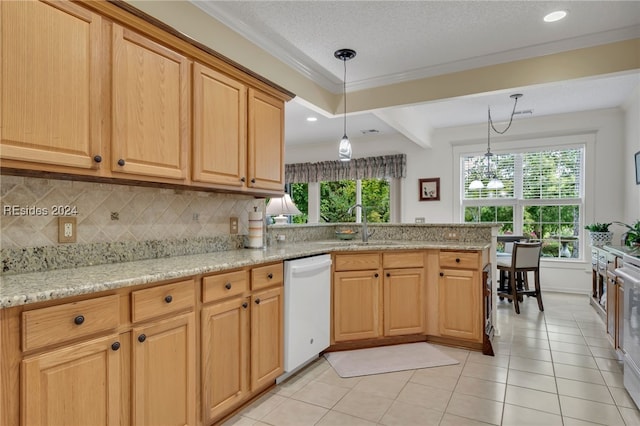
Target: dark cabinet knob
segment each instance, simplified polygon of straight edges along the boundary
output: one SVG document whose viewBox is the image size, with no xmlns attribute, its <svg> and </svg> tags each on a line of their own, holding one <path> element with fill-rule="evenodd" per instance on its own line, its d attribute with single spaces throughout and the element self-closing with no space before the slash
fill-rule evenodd
<svg viewBox="0 0 640 426">
<path fill-rule="evenodd" d="M 374 275 L 375 278 L 379 277 L 379 275 L 380 274 L 376 273 Z"/>
<path fill-rule="evenodd" d="M 115 342 L 111 345 L 111 349 L 114 351 L 115 351 L 119 350 L 121 345 L 120 346 L 120 342 Z"/>
<path fill-rule="evenodd" d="M 444 273 L 442 272 L 441 271 L 439 275 L 442 277 L 444 277 Z"/>
<path fill-rule="evenodd" d="M 260 304 L 261 301 L 258 297 L 255 301 L 255 304 Z"/>
<path fill-rule="evenodd" d="M 138 341 L 141 343 L 145 341 L 146 339 L 146 335 L 144 334 L 142 334 L 138 336 Z"/>
<path fill-rule="evenodd" d="M 102 157 L 99 155 L 95 155 L 93 159 L 94 159 L 94 162 L 99 163 L 103 162 L 102 161 Z"/>
<path fill-rule="evenodd" d="M 240 180 L 241 182 L 245 182 L 246 180 L 247 179 L 243 176 Z"/>
<path fill-rule="evenodd" d="M 225 287 L 228 291 L 229 290 L 232 288 L 232 284 L 229 282 L 228 281 L 225 285 Z"/>
<path fill-rule="evenodd" d="M 386 273 L 386 276 L 389 277 L 391 276 L 390 273 Z"/>
<path fill-rule="evenodd" d="M 120 166 L 124 166 L 125 164 L 125 160 L 123 159 L 119 159 L 117 162 L 118 165 Z"/>
<path fill-rule="evenodd" d="M 456 263 L 460 263 L 460 258 L 456 258 L 455 261 Z"/>
<path fill-rule="evenodd" d="M 172 301 L 173 300 L 171 295 L 167 295 L 164 299 L 166 303 L 171 303 Z"/>
<path fill-rule="evenodd" d="M 268 279 L 273 279 L 273 274 L 271 273 L 270 272 L 267 276 Z"/>
<path fill-rule="evenodd" d="M 254 178 L 252 178 L 251 181 L 251 183 L 255 184 L 256 183 L 256 179 Z"/>
<path fill-rule="evenodd" d="M 248 306 L 248 303 L 246 302 L 245 301 L 242 305 L 242 306 L 245 310 Z"/>
<path fill-rule="evenodd" d="M 74 322 L 76 325 L 80 325 L 84 323 L 85 319 L 86 318 L 82 315 L 79 315 L 74 318 Z"/>
</svg>

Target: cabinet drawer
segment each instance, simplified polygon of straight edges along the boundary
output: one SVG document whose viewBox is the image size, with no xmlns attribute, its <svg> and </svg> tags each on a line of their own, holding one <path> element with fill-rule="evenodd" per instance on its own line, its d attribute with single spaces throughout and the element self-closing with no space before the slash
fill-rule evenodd
<svg viewBox="0 0 640 426">
<path fill-rule="evenodd" d="M 277 264 L 262 267 L 258 267 L 251 270 L 251 286 L 252 290 L 256 290 L 283 283 L 283 266 L 282 262 Z"/>
<path fill-rule="evenodd" d="M 138 322 L 147 320 L 152 318 L 187 309 L 194 305 L 194 284 L 193 280 L 186 280 L 132 292 L 131 294 L 132 314 L 132 322 Z"/>
<path fill-rule="evenodd" d="M 335 255 L 335 271 L 350 271 L 367 270 L 378 269 L 380 266 L 380 255 L 377 253 L 366 253 L 362 254 L 341 254 Z"/>
<path fill-rule="evenodd" d="M 204 277 L 203 280 L 203 290 L 202 299 L 204 303 L 221 299 L 241 294 L 249 290 L 249 272 L 244 270 L 243 271 L 239 271 Z"/>
<path fill-rule="evenodd" d="M 440 267 L 460 268 L 469 269 L 478 269 L 480 261 L 479 253 L 475 252 L 440 251 L 439 260 Z"/>
<path fill-rule="evenodd" d="M 403 268 L 424 267 L 424 256 L 423 252 L 391 252 L 387 253 L 383 253 L 383 268 Z"/>
<path fill-rule="evenodd" d="M 119 324 L 119 296 L 111 295 L 93 299 L 22 312 L 22 349 L 26 351 L 47 346 L 54 343 L 60 343 L 91 335 L 116 329 Z"/>
</svg>

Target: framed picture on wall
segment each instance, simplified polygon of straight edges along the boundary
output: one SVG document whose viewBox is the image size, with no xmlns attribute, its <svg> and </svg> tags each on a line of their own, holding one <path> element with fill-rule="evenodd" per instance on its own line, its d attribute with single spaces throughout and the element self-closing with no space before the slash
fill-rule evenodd
<svg viewBox="0 0 640 426">
<path fill-rule="evenodd" d="M 440 200 L 440 178 L 424 178 L 419 180 L 419 201 L 435 201 Z"/>
<path fill-rule="evenodd" d="M 640 185 L 640 151 L 639 151 L 635 153 L 635 176 L 636 184 L 639 185 Z"/>
</svg>

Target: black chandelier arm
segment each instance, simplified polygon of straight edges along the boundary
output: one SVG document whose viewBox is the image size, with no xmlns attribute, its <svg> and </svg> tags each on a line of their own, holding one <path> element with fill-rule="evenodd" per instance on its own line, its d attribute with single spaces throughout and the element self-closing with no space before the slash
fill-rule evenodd
<svg viewBox="0 0 640 426">
<path fill-rule="evenodd" d="M 513 121 L 513 117 L 514 117 L 518 100 L 518 98 L 522 96 L 523 95 L 513 95 L 511 96 L 514 100 L 514 104 L 513 108 L 508 125 L 507 126 L 504 130 L 500 131 L 496 129 L 491 118 L 490 108 L 489 106 L 488 115 L 489 123 L 491 127 L 495 132 L 499 134 L 503 134 L 507 132 L 511 126 Z"/>
</svg>

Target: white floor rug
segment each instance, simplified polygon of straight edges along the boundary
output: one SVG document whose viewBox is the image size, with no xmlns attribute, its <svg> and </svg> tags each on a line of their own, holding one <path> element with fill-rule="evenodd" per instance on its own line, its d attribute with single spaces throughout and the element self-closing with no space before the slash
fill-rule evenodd
<svg viewBox="0 0 640 426">
<path fill-rule="evenodd" d="M 428 343 L 413 343 L 355 350 L 324 353 L 325 357 L 340 377 L 351 377 L 392 372 L 406 370 L 458 364 L 457 360 L 447 355 Z"/>
</svg>

